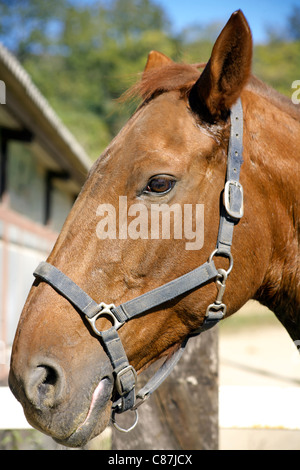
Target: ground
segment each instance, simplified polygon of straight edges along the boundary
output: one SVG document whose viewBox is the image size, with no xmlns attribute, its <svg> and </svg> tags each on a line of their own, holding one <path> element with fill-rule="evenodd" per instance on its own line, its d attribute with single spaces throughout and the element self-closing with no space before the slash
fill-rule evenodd
<svg viewBox="0 0 300 470">
<path fill-rule="evenodd" d="M 256 303 L 251 302 L 242 310 L 226 321 L 220 326 L 219 335 L 219 353 L 220 409 L 220 449 L 275 449 L 279 450 L 300 449 L 300 414 L 299 410 L 300 388 L 300 356 L 295 345 L 273 314 Z"/>
</svg>

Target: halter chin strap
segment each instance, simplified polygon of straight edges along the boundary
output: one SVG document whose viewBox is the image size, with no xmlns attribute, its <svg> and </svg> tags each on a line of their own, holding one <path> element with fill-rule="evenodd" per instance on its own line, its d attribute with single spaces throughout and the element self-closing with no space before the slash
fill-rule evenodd
<svg viewBox="0 0 300 470">
<path fill-rule="evenodd" d="M 112 365 L 115 382 L 115 389 L 118 395 L 117 399 L 113 404 L 113 421 L 118 430 L 127 432 L 133 428 L 137 422 L 137 407 L 150 396 L 172 371 L 182 355 L 189 338 L 211 328 L 226 315 L 226 306 L 222 301 L 227 278 L 233 268 L 233 259 L 231 253 L 231 247 L 234 227 L 243 214 L 243 189 L 239 181 L 239 177 L 243 152 L 243 113 L 241 101 L 239 99 L 231 110 L 231 129 L 228 156 L 226 182 L 224 190 L 217 245 L 207 262 L 192 271 L 138 297 L 117 306 L 113 304 L 97 303 L 67 276 L 51 264 L 44 262 L 40 263 L 34 272 L 34 276 L 50 285 L 73 305 L 87 319 L 93 330 L 99 337 Z M 130 365 L 117 330 L 132 318 L 146 313 L 196 289 L 215 280 L 218 288 L 218 296 L 214 303 L 208 306 L 203 324 L 198 330 L 191 333 L 184 341 L 181 346 L 161 367 L 143 388 L 135 396 L 136 374 L 134 368 Z M 115 421 L 115 414 L 123 412 L 130 409 L 136 410 L 136 420 L 133 426 L 126 430 L 119 427 Z M 97 330 L 96 321 L 101 316 L 109 317 L 113 324 L 109 329 L 102 331 Z M 217 270 L 213 260 L 214 256 L 220 256 L 228 258 L 230 264 L 228 270 L 221 269 Z"/>
</svg>

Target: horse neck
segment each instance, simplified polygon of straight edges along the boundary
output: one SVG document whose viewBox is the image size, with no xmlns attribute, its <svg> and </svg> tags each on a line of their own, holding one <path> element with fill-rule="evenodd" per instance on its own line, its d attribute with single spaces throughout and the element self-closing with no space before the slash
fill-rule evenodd
<svg viewBox="0 0 300 470">
<path fill-rule="evenodd" d="M 269 232 L 269 257 L 263 282 L 256 296 L 257 300 L 269 307 L 283 324 L 293 339 L 300 339 L 300 267 L 299 236 L 300 232 L 299 177 L 300 147 L 299 148 L 300 121 L 287 111 L 289 107 L 287 103 L 284 110 L 280 104 L 249 93 L 247 102 L 248 118 L 249 125 L 245 124 L 248 139 L 250 164 L 259 194 L 264 193 L 261 213 L 257 219 L 258 227 L 262 217 L 267 217 Z"/>
</svg>

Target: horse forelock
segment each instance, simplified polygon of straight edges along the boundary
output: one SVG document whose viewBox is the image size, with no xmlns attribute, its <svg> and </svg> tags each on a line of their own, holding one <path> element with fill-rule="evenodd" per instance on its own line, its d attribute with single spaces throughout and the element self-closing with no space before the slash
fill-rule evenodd
<svg viewBox="0 0 300 470">
<path fill-rule="evenodd" d="M 204 68 L 205 64 L 201 63 L 192 65 L 181 63 L 172 63 L 161 67 L 150 70 L 143 73 L 141 79 L 123 94 L 122 100 L 126 101 L 130 99 L 141 99 L 146 102 L 158 94 L 171 91 L 177 91 L 188 92 L 200 76 L 201 72 L 199 69 Z"/>
</svg>

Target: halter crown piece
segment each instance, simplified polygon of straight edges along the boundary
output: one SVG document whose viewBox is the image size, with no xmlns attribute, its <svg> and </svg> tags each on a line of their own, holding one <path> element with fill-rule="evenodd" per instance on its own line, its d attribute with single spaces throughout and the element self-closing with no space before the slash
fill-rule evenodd
<svg viewBox="0 0 300 470">
<path fill-rule="evenodd" d="M 70 302 L 89 322 L 95 334 L 99 336 L 104 349 L 112 364 L 116 390 L 118 397 L 112 406 L 112 420 L 115 427 L 120 431 L 127 432 L 134 428 L 138 421 L 137 409 L 157 388 L 168 376 L 179 360 L 190 337 L 197 335 L 209 329 L 219 322 L 226 315 L 226 305 L 221 301 L 226 287 L 226 281 L 233 267 L 233 258 L 231 252 L 232 239 L 234 227 L 243 215 L 243 188 L 239 181 L 240 170 L 243 160 L 243 111 L 240 98 L 230 110 L 231 128 L 228 152 L 226 182 L 223 193 L 223 202 L 221 210 L 217 244 L 208 261 L 199 267 L 176 279 L 116 307 L 114 304 L 97 303 L 68 277 L 55 267 L 45 262 L 40 263 L 33 274 L 36 278 L 47 283 Z M 218 293 L 216 301 L 208 306 L 203 324 L 199 329 L 191 333 L 184 341 L 179 349 L 169 358 L 165 362 L 144 387 L 135 395 L 135 388 L 137 376 L 135 369 L 130 365 L 117 330 L 132 318 L 145 313 L 197 288 L 214 281 L 217 283 Z M 135 423 L 128 429 L 123 429 L 117 424 L 115 416 L 128 410 L 135 410 Z M 111 317 L 113 325 L 107 330 L 99 331 L 96 325 L 96 320 L 103 315 Z M 216 269 L 213 259 L 216 255 L 229 259 L 229 270 Z"/>
</svg>

